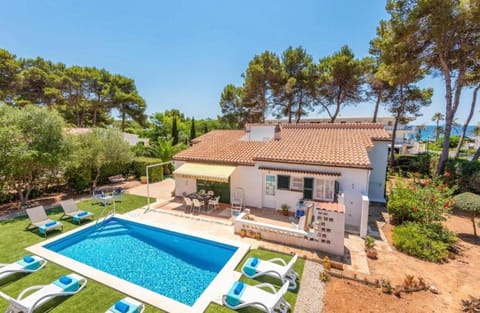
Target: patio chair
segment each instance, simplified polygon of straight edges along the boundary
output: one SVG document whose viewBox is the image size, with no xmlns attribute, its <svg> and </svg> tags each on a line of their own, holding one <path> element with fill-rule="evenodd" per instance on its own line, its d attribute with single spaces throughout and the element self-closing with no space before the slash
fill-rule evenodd
<svg viewBox="0 0 480 313">
<path fill-rule="evenodd" d="M 32 286 L 23 290 L 16 299 L 10 297 L 2 292 L 0 292 L 0 296 L 7 300 L 9 304 L 5 313 L 17 313 L 21 312 L 26 313 L 31 313 L 37 308 L 43 305 L 54 298 L 60 296 L 67 296 L 75 294 L 82 290 L 86 286 L 87 280 L 83 277 L 72 273 L 72 274 L 61 276 L 60 278 L 48 285 L 44 285 Z M 36 292 L 30 293 L 35 290 Z"/>
<path fill-rule="evenodd" d="M 112 196 L 113 200 L 117 202 L 122 202 L 123 200 L 123 189 L 120 187 L 113 189 Z"/>
<path fill-rule="evenodd" d="M 208 208 L 213 210 L 217 209 L 219 204 L 220 196 L 218 196 L 208 201 Z"/>
<path fill-rule="evenodd" d="M 189 213 L 189 211 L 193 211 L 193 204 L 191 199 L 187 197 L 184 197 L 185 211 L 187 213 Z"/>
<path fill-rule="evenodd" d="M 253 307 L 261 311 L 269 313 L 278 312 L 284 313 L 290 311 L 290 304 L 283 298 L 288 289 L 288 283 L 286 283 L 277 291 L 273 285 L 267 283 L 263 283 L 252 286 L 237 280 L 233 285 L 227 294 L 222 296 L 222 301 L 225 306 L 231 309 L 236 310 L 248 307 Z M 269 291 L 265 290 L 266 287 Z"/>
<path fill-rule="evenodd" d="M 262 260 L 255 257 L 249 258 L 245 263 L 242 268 L 242 273 L 249 278 L 256 278 L 264 275 L 280 279 L 284 284 L 288 282 L 289 286 L 288 289 L 294 290 L 297 286 L 296 281 L 299 275 L 292 269 L 298 257 L 297 255 L 294 255 L 288 264 L 284 260 L 280 258 L 275 258 L 268 260 Z"/>
<path fill-rule="evenodd" d="M 47 264 L 47 260 L 37 256 L 25 256 L 25 257 L 13 263 L 7 264 L 0 264 L 0 280 L 5 278 L 16 273 L 30 273 L 35 272 L 43 268 Z"/>
<path fill-rule="evenodd" d="M 207 192 L 207 196 L 208 195 L 213 197 L 214 195 L 214 191 L 212 190 L 208 190 Z"/>
<path fill-rule="evenodd" d="M 204 206 L 198 199 L 194 199 L 192 200 L 193 204 L 193 211 L 198 210 L 199 213 L 200 211 Z"/>
<path fill-rule="evenodd" d="M 93 202 L 96 203 L 102 203 L 103 205 L 104 201 L 103 199 L 105 196 L 103 190 L 98 189 L 94 189 L 93 192 L 92 197 L 93 195 Z"/>
<path fill-rule="evenodd" d="M 63 230 L 63 224 L 57 221 L 49 219 L 47 215 L 43 206 L 39 206 L 31 208 L 25 210 L 30 220 L 30 224 L 25 228 L 30 231 L 31 226 L 39 229 L 39 233 L 46 237 L 47 233 L 52 230 L 56 230 L 58 229 Z"/>
<path fill-rule="evenodd" d="M 79 210 L 75 203 L 73 199 L 67 199 L 69 200 L 64 200 L 60 202 L 62 208 L 64 212 L 64 213 L 61 218 L 61 219 L 65 216 L 70 217 L 72 218 L 75 223 L 76 221 L 79 225 L 80 224 L 82 220 L 87 219 L 87 218 L 93 220 L 94 218 L 94 214 L 88 211 L 83 211 Z"/>
<path fill-rule="evenodd" d="M 126 297 L 118 301 L 107 310 L 106 313 L 143 313 L 145 309 L 145 305 L 144 304 L 133 299 L 129 297 Z"/>
</svg>

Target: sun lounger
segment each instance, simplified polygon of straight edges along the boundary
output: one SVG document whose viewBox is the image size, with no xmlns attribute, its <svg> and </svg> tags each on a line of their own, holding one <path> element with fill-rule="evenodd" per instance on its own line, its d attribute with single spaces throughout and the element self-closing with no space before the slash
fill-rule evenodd
<svg viewBox="0 0 480 313">
<path fill-rule="evenodd" d="M 267 283 L 263 283 L 253 286 L 248 285 L 240 281 L 236 281 L 227 294 L 222 296 L 223 304 L 229 308 L 235 310 L 248 307 L 253 307 L 264 312 L 270 313 L 277 312 L 286 313 L 290 308 L 290 304 L 283 298 L 288 289 L 288 283 L 286 283 L 277 291 L 273 285 Z M 269 291 L 265 290 L 266 287 Z"/>
<path fill-rule="evenodd" d="M 16 299 L 12 298 L 4 293 L 0 292 L 0 296 L 6 299 L 10 303 L 5 313 L 16 313 L 21 312 L 26 313 L 30 313 L 52 299 L 59 296 L 67 296 L 75 294 L 82 290 L 86 286 L 87 280 L 83 277 L 73 273 L 68 275 L 62 276 L 51 284 L 47 285 L 32 286 L 23 290 Z M 32 293 L 35 289 L 36 291 Z"/>
<path fill-rule="evenodd" d="M 143 313 L 145 308 L 145 305 L 129 297 L 125 297 L 124 299 L 118 301 L 107 310 L 106 313 Z"/>
<path fill-rule="evenodd" d="M 70 217 L 72 218 L 75 223 L 76 221 L 79 225 L 83 219 L 89 219 L 93 220 L 94 216 L 94 214 L 88 211 L 83 211 L 79 210 L 75 203 L 73 199 L 67 199 L 69 200 L 65 200 L 61 201 L 61 206 L 64 212 L 64 214 L 61 218 L 61 219 L 65 216 Z"/>
<path fill-rule="evenodd" d="M 242 271 L 244 275 L 250 278 L 254 278 L 265 275 L 273 277 L 280 279 L 284 283 L 289 283 L 289 289 L 293 290 L 296 289 L 297 285 L 296 281 L 299 275 L 292 269 L 296 261 L 298 256 L 294 255 L 288 264 L 284 260 L 280 258 L 276 258 L 268 260 L 262 260 L 255 257 L 249 258 L 242 267 Z"/>
<path fill-rule="evenodd" d="M 49 219 L 47 215 L 43 206 L 39 206 L 27 209 L 26 210 L 27 214 L 30 220 L 30 224 L 26 227 L 29 229 L 33 226 L 39 229 L 39 233 L 46 236 L 49 231 L 56 230 L 58 229 L 63 230 L 63 226 L 60 222 Z"/>
<path fill-rule="evenodd" d="M 0 264 L 0 280 L 5 278 L 16 273 L 31 273 L 39 270 L 47 264 L 46 260 L 40 257 L 36 256 L 26 256 L 23 258 L 13 263 L 7 264 Z"/>
</svg>

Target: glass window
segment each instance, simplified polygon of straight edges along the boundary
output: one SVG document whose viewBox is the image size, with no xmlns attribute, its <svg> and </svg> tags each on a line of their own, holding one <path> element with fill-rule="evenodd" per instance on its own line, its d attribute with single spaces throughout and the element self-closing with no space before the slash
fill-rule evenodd
<svg viewBox="0 0 480 313">
<path fill-rule="evenodd" d="M 324 192 L 324 180 L 322 179 L 316 179 L 315 197 L 319 199 L 323 198 Z"/>
<path fill-rule="evenodd" d="M 316 199 L 331 201 L 333 201 L 334 197 L 335 182 L 333 180 L 317 179 L 315 181 L 315 195 Z"/>
<path fill-rule="evenodd" d="M 275 176 L 273 175 L 266 175 L 265 178 L 265 195 L 275 195 Z"/>
<path fill-rule="evenodd" d="M 296 190 L 303 190 L 304 185 L 303 180 L 304 182 L 303 178 L 299 177 L 292 177 L 291 182 L 291 189 Z"/>
<path fill-rule="evenodd" d="M 278 175 L 278 189 L 284 189 L 288 190 L 290 186 L 290 176 L 284 175 Z"/>
</svg>

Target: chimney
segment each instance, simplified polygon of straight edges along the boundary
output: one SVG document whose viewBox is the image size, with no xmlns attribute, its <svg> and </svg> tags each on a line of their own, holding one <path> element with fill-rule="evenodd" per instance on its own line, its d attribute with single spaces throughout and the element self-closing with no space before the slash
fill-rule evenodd
<svg viewBox="0 0 480 313">
<path fill-rule="evenodd" d="M 281 133 L 281 128 L 279 124 L 278 123 L 275 127 L 274 132 L 274 140 L 280 140 L 281 136 L 280 137 Z"/>
</svg>

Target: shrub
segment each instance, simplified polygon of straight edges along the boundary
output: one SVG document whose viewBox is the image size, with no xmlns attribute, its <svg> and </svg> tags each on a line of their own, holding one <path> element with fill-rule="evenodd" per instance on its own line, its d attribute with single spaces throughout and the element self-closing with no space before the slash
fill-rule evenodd
<svg viewBox="0 0 480 313">
<path fill-rule="evenodd" d="M 67 170 L 64 175 L 68 185 L 71 188 L 76 192 L 83 192 L 89 189 L 91 180 L 91 174 L 90 172 L 85 170 L 75 169 L 72 168 Z"/>
<path fill-rule="evenodd" d="M 450 175 L 445 181 L 451 186 L 458 186 L 459 192 L 467 192 L 480 193 L 480 161 L 472 162 L 468 160 L 462 159 L 449 159 L 446 166 L 446 172 Z"/>
<path fill-rule="evenodd" d="M 430 224 L 428 225 L 410 222 L 397 226 L 393 230 L 393 245 L 399 250 L 413 256 L 432 262 L 439 262 L 445 260 L 448 256 L 448 247 L 456 241 L 455 235 L 438 224 Z"/>
<path fill-rule="evenodd" d="M 443 219 L 443 214 L 447 212 L 452 202 L 452 196 L 454 189 L 449 188 L 438 179 L 421 179 L 413 175 L 413 182 L 398 182 L 396 187 L 392 189 L 389 198 L 387 205 L 388 213 L 392 215 L 394 223 L 402 223 L 405 221 L 411 221 L 429 224 Z"/>
<path fill-rule="evenodd" d="M 432 157 L 429 153 L 422 153 L 415 155 L 400 155 L 395 159 L 394 169 L 398 172 L 402 174 L 407 176 L 409 174 L 416 173 L 420 173 L 424 175 L 430 175 L 431 172 L 431 168 L 430 164 Z"/>
<path fill-rule="evenodd" d="M 131 171 L 138 179 L 142 176 L 146 176 L 146 166 L 163 162 L 161 159 L 144 157 L 135 157 L 131 165 Z M 155 167 L 149 169 L 149 181 L 150 183 L 159 181 L 163 180 L 163 166 L 159 166 Z"/>
</svg>

